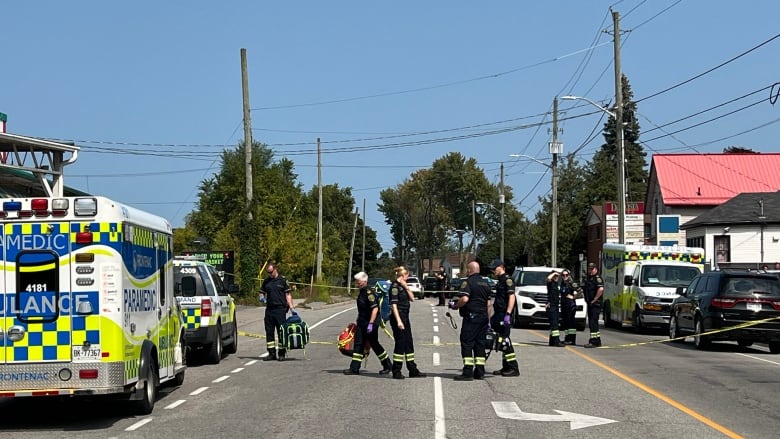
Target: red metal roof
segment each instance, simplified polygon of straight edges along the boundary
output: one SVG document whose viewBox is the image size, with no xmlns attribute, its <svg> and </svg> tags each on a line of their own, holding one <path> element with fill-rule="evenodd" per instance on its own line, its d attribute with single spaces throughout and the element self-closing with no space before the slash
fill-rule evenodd
<svg viewBox="0 0 780 439">
<path fill-rule="evenodd" d="M 651 179 L 654 174 L 660 188 L 663 201 L 665 205 L 719 205 L 741 193 L 752 192 L 772 192 L 780 190 L 780 153 L 763 153 L 759 154 L 653 154 L 651 166 Z"/>
</svg>

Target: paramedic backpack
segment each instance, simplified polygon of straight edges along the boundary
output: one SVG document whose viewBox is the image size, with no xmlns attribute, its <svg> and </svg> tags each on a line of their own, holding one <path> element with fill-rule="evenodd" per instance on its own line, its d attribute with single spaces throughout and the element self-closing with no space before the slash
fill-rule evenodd
<svg viewBox="0 0 780 439">
<path fill-rule="evenodd" d="M 385 329 L 392 314 L 390 303 L 389 291 L 391 284 L 389 281 L 384 280 L 382 281 L 378 281 L 372 288 L 373 291 L 377 298 L 378 302 L 380 322 L 380 327 Z"/>
<path fill-rule="evenodd" d="M 292 314 L 281 326 L 282 334 L 282 343 L 285 347 L 286 350 L 301 349 L 305 349 L 305 345 L 309 342 L 309 331 L 308 326 L 294 310 Z"/>
</svg>

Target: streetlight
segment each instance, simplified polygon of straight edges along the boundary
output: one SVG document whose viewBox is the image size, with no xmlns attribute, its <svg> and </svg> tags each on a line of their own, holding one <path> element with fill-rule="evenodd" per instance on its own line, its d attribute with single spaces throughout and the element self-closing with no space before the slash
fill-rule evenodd
<svg viewBox="0 0 780 439">
<path fill-rule="evenodd" d="M 552 216 L 551 249 L 551 267 L 557 267 L 557 242 L 558 226 L 557 222 L 558 218 L 558 205 L 557 182 L 557 155 L 562 148 L 562 144 L 555 142 L 551 142 L 550 147 L 553 157 L 552 166 L 531 156 L 520 154 L 510 154 L 511 157 L 521 158 L 526 158 L 536 162 L 545 166 L 552 170 Z"/>
<path fill-rule="evenodd" d="M 610 110 L 587 98 L 578 96 L 562 96 L 561 99 L 566 100 L 581 100 L 589 103 L 615 119 L 617 127 L 617 138 L 619 151 L 618 164 L 618 239 L 620 243 L 625 243 L 625 220 L 626 202 L 625 179 L 625 159 L 624 136 L 624 129 L 622 121 L 622 109 L 617 105 L 615 113 Z"/>
<path fill-rule="evenodd" d="M 499 202 L 501 203 L 500 218 L 500 232 L 501 236 L 500 247 L 500 259 L 503 263 L 504 259 L 504 196 L 502 193 L 499 197 Z M 476 202 L 475 204 L 479 206 L 485 206 L 497 210 L 492 204 L 484 202 Z"/>
</svg>

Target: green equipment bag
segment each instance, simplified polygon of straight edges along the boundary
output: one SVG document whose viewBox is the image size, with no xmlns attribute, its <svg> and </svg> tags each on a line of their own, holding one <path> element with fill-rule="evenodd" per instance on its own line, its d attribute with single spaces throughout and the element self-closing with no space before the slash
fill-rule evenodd
<svg viewBox="0 0 780 439">
<path fill-rule="evenodd" d="M 305 349 L 306 344 L 309 342 L 309 329 L 307 323 L 303 321 L 297 313 L 295 312 L 281 325 L 282 335 L 282 342 L 284 345 L 286 350 L 301 349 Z"/>
</svg>

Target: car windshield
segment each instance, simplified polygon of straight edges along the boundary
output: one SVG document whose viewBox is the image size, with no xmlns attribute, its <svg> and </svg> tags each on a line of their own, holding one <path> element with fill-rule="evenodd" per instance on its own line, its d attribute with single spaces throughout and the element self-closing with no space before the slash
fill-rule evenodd
<svg viewBox="0 0 780 439">
<path fill-rule="evenodd" d="M 546 285 L 546 279 L 549 272 L 544 271 L 523 271 L 520 275 L 519 285 L 523 286 L 526 285 Z"/>
<path fill-rule="evenodd" d="M 640 282 L 641 286 L 656 287 L 679 287 L 689 285 L 693 278 L 701 272 L 695 267 L 689 267 L 655 265 L 651 266 L 644 266 L 642 269 Z"/>
</svg>

